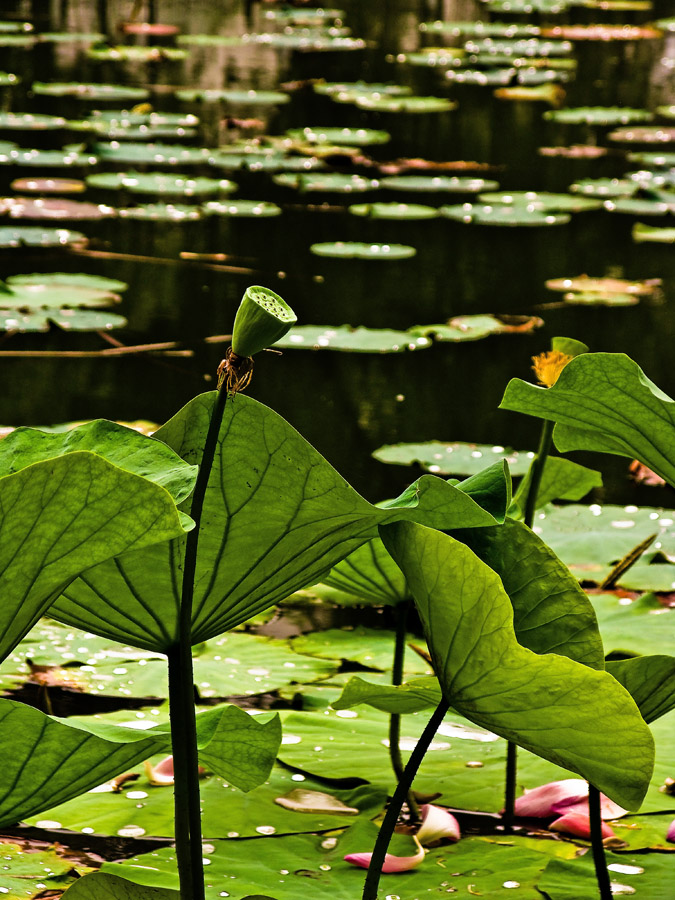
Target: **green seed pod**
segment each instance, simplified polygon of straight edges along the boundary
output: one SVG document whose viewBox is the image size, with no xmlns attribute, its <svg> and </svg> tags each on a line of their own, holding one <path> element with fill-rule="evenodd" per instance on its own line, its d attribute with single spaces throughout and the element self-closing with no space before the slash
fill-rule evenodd
<svg viewBox="0 0 675 900">
<path fill-rule="evenodd" d="M 233 328 L 232 350 L 237 356 L 250 357 L 282 338 L 297 321 L 297 317 L 285 301 L 273 291 L 261 286 L 251 286 L 246 290 L 237 312 Z"/>
</svg>

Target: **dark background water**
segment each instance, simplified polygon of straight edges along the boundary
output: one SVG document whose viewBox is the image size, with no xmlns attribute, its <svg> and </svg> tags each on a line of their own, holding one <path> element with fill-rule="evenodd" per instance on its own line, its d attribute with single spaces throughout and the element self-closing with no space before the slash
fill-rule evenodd
<svg viewBox="0 0 675 900">
<path fill-rule="evenodd" d="M 99 359 L 0 359 L 0 423 L 43 424 L 93 417 L 163 421 L 194 394 L 208 388 L 225 346 L 203 343 L 206 336 L 228 333 L 241 294 L 250 283 L 265 284 L 283 295 L 296 310 L 300 323 L 404 328 L 469 313 L 532 313 L 555 298 L 543 285 L 546 278 L 581 274 L 664 279 L 662 297 L 627 308 L 566 307 L 540 310 L 546 325 L 533 335 L 505 335 L 471 343 L 439 344 L 421 352 L 384 355 L 294 351 L 260 356 L 250 394 L 283 414 L 371 501 L 399 491 L 414 472 L 376 463 L 369 454 L 381 444 L 401 441 L 464 440 L 530 448 L 537 442 L 538 422 L 496 409 L 509 377 L 529 377 L 530 356 L 547 348 L 552 335 L 565 334 L 585 341 L 595 350 L 629 352 L 667 393 L 674 394 L 675 260 L 673 245 L 635 244 L 630 233 L 636 218 L 604 212 L 577 213 L 567 225 L 538 229 L 469 226 L 441 219 L 418 222 L 371 222 L 347 214 L 346 205 L 363 199 L 408 200 L 436 205 L 464 200 L 449 195 L 406 197 L 385 190 L 364 198 L 319 197 L 312 205 L 260 173 L 240 179 L 238 197 L 275 200 L 285 206 L 282 217 L 259 221 L 214 219 L 185 224 L 114 222 L 73 225 L 93 239 L 90 247 L 104 256 L 81 256 L 45 251 L 0 251 L 3 273 L 68 270 L 104 274 L 130 283 L 121 310 L 130 328 L 115 335 L 126 343 L 177 339 L 194 356 Z M 440 71 L 397 63 L 396 54 L 441 41 L 420 35 L 417 25 L 426 19 L 486 19 L 485 7 L 472 0 L 449 2 L 346 0 L 344 21 L 369 47 L 355 52 L 301 52 L 250 45 L 231 48 L 193 47 L 186 62 L 150 64 L 91 62 L 78 44 L 47 44 L 31 50 L 4 50 L 0 68 L 20 74 L 24 81 L 10 99 L 11 109 L 50 112 L 73 118 L 87 111 L 75 101 L 30 96 L 32 80 L 77 80 L 149 85 L 156 110 L 197 111 L 202 117 L 201 145 L 212 146 L 238 136 L 222 124 L 228 116 L 262 116 L 269 134 L 307 125 L 360 125 L 391 130 L 392 142 L 373 153 L 379 160 L 407 156 L 491 163 L 503 189 L 563 190 L 580 178 L 618 175 L 635 167 L 617 153 L 595 160 L 550 159 L 536 153 L 539 146 L 602 139 L 607 130 L 572 128 L 543 121 L 546 104 L 500 101 L 486 88 L 451 85 Z M 566 86 L 566 105 L 621 105 L 650 108 L 675 101 L 674 33 L 660 40 L 576 43 L 577 79 Z M 330 80 L 401 81 L 418 93 L 452 97 L 460 104 L 454 112 L 422 115 L 366 113 L 305 90 L 294 91 L 290 104 L 276 108 L 189 105 L 175 100 L 173 86 L 273 88 L 286 81 L 320 77 Z M 118 24 L 135 13 L 133 2 L 13 2 L 2 0 L 0 18 L 26 17 L 40 30 L 103 31 L 114 37 Z M 139 6 L 141 19 L 151 15 L 186 32 L 232 34 L 264 29 L 259 3 L 163 2 Z M 310 244 L 321 239 L 406 242 L 419 249 L 415 259 L 386 263 L 326 260 L 309 255 Z M 606 500 L 673 505 L 669 490 L 636 489 L 627 482 L 625 460 L 608 460 Z M 53 332 L 46 335 L 16 335 L 0 343 L 0 349 L 81 349 L 101 346 L 97 337 Z M 669 3 L 657 0 L 653 13 L 613 13 L 575 9 L 549 22 L 644 22 L 673 13 Z M 180 251 L 227 253 L 233 269 L 180 261 Z M 17 173 L 4 169 L 2 191 Z M 673 223 L 669 216 L 646 221 L 657 226 Z"/>
</svg>

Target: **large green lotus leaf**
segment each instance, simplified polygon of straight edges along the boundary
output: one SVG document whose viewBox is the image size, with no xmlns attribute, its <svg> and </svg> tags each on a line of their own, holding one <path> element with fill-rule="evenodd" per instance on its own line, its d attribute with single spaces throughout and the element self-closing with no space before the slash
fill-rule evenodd
<svg viewBox="0 0 675 900">
<path fill-rule="evenodd" d="M 610 872 L 611 883 L 615 886 L 624 886 L 623 890 L 613 889 L 614 894 L 631 894 L 640 900 L 671 900 L 673 883 L 675 879 L 675 857 L 671 854 L 607 854 L 606 859 Z M 572 860 L 554 859 L 549 862 L 543 876 L 537 885 L 549 900 L 594 900 L 599 895 L 591 853 Z"/>
<path fill-rule="evenodd" d="M 630 603 L 620 600 L 613 594 L 591 596 L 597 615 L 606 652 L 632 655 L 667 654 L 675 647 L 675 611 L 668 609 L 658 602 L 654 596 L 647 594 Z"/>
<path fill-rule="evenodd" d="M 0 893 L 11 900 L 20 900 L 47 895 L 60 896 L 60 892 L 76 881 L 88 870 L 81 865 L 75 866 L 73 858 L 68 858 L 67 853 L 59 852 L 53 848 L 39 849 L 35 846 L 30 847 L 30 852 L 26 852 L 27 847 L 16 843 L 9 843 L 4 840 L 0 845 L 3 861 L 0 871 Z"/>
<path fill-rule="evenodd" d="M 199 548 L 193 611 L 193 644 L 232 629 L 300 588 L 316 583 L 333 565 L 376 535 L 378 524 L 412 517 L 443 528 L 462 522 L 468 527 L 493 524 L 496 520 L 463 491 L 435 477 L 424 476 L 396 502 L 380 509 L 368 503 L 287 423 L 270 409 L 242 395 L 227 403 L 215 459 L 206 494 Z M 176 642 L 184 546 L 181 540 L 159 545 L 147 552 L 124 554 L 108 564 L 90 570 L 59 597 L 50 614 L 62 621 L 122 642 L 161 651 Z M 211 392 L 195 398 L 155 434 L 192 465 L 198 463 L 216 394 Z"/>
<path fill-rule="evenodd" d="M 335 710 L 350 709 L 354 706 L 365 704 L 381 711 L 390 713 L 403 714 L 415 713 L 425 709 L 435 708 L 442 699 L 442 693 L 436 676 L 417 678 L 398 686 L 387 684 L 376 684 L 354 675 L 345 686 L 340 697 L 331 704 Z"/>
<path fill-rule="evenodd" d="M 323 578 L 323 583 L 358 597 L 362 602 L 389 605 L 395 605 L 406 600 L 409 595 L 406 588 L 405 579 L 379 538 L 375 538 L 356 550 L 335 566 Z"/>
<path fill-rule="evenodd" d="M 170 495 L 164 488 L 89 451 L 85 450 L 40 461 L 0 478 L 0 502 L 3 514 L 0 524 L 0 583 L 3 599 L 0 615 L 0 659 L 5 658 L 63 589 L 81 572 L 131 548 L 139 550 L 157 542 L 164 542 L 183 533 L 182 519 Z M 15 434 L 24 439 L 19 430 L 2 441 L 3 454 L 9 463 Z"/>
<path fill-rule="evenodd" d="M 387 670 L 391 668 L 395 638 L 394 632 L 357 626 L 346 630 L 332 629 L 305 634 L 292 639 L 291 645 L 298 653 L 311 655 L 334 660 L 346 659 L 374 669 Z M 406 657 L 406 671 L 410 673 L 429 673 L 430 667 L 417 654 L 409 653 Z M 415 642 L 415 635 L 408 635 L 408 641 Z"/>
<path fill-rule="evenodd" d="M 644 719 L 649 723 L 675 709 L 675 657 L 654 655 L 609 662 L 606 668 L 629 692 L 637 704 Z"/>
<path fill-rule="evenodd" d="M 527 525 L 508 519 L 503 525 L 476 530 L 474 535 L 469 529 L 453 532 L 454 536 L 469 548 L 498 575 L 513 607 L 513 625 L 517 642 L 537 654 L 556 653 L 596 669 L 604 669 L 604 651 L 593 606 L 575 578 L 547 545 Z"/>
<path fill-rule="evenodd" d="M 578 501 L 593 489 L 602 487 L 602 476 L 598 471 L 582 466 L 567 459 L 555 457 L 547 457 L 537 494 L 536 505 L 537 510 L 555 500 Z M 531 479 L 531 467 L 518 487 L 513 500 L 515 509 L 510 512 L 522 515 L 529 491 Z"/>
<path fill-rule="evenodd" d="M 205 839 L 233 837 L 250 838 L 269 833 L 277 834 L 304 833 L 351 826 L 362 815 L 369 819 L 382 810 L 387 796 L 386 788 L 364 784 L 347 789 L 337 789 L 276 766 L 266 782 L 247 793 L 236 790 L 220 777 L 209 775 L 200 781 L 200 795 L 203 808 L 202 832 Z M 60 827 L 79 832 L 116 835 L 132 825 L 136 833 L 161 837 L 174 837 L 174 806 L 173 791 L 170 786 L 153 786 L 149 781 L 142 765 L 131 770 L 137 777 L 124 783 L 120 792 L 93 790 L 30 819 L 28 824 L 37 825 L 42 819 L 60 823 Z M 340 813 L 328 811 L 298 811 L 286 808 L 274 801 L 296 790 L 327 793 L 358 813 Z"/>
<path fill-rule="evenodd" d="M 510 380 L 500 407 L 515 410 L 556 422 L 554 441 L 560 451 L 593 450 L 636 458 L 655 471 L 671 484 L 675 485 L 675 455 L 672 448 L 672 440 L 675 427 L 675 403 L 646 377 L 638 365 L 625 354 L 590 353 L 577 356 L 563 370 L 555 385 L 549 388 L 542 388 L 517 379 Z"/>
<path fill-rule="evenodd" d="M 626 851 L 651 850 L 657 850 L 663 852 L 675 852 L 675 844 L 666 840 L 666 835 L 673 818 L 673 812 L 653 813 L 648 815 L 630 816 L 624 817 L 611 823 L 612 828 L 617 836 L 626 844 Z"/>
<path fill-rule="evenodd" d="M 72 894 L 70 900 L 180 900 L 181 895 L 177 887 L 176 890 L 139 885 L 111 873 L 93 872 L 77 880 L 67 892 Z"/>
<path fill-rule="evenodd" d="M 626 808 L 638 809 L 649 784 L 654 758 L 653 739 L 630 695 L 609 675 L 555 654 L 537 655 L 519 645 L 513 627 L 513 608 L 498 576 L 468 548 L 443 533 L 403 521 L 380 529 L 383 541 L 404 572 L 422 618 L 434 665 L 445 696 L 454 708 L 478 724 L 555 763 L 577 772 Z"/>
<path fill-rule="evenodd" d="M 508 447 L 458 442 L 449 443 L 434 441 L 421 443 L 405 443 L 383 446 L 374 451 L 372 455 L 381 462 L 400 465 L 411 465 L 417 463 L 430 472 L 441 475 L 475 475 L 496 459 L 505 459 L 508 463 L 511 474 L 515 476 L 526 475 L 535 452 L 529 451 L 515 451 Z"/>
<path fill-rule="evenodd" d="M 363 892 L 364 871 L 343 861 L 344 854 L 371 851 L 378 833 L 375 824 L 364 822 L 350 828 L 334 842 L 321 835 L 289 836 L 266 840 L 263 847 L 259 841 L 217 841 L 206 873 L 206 899 L 213 900 L 222 897 L 223 885 L 230 900 L 241 900 L 272 896 L 277 900 L 294 900 L 312 895 L 313 900 L 353 900 Z M 535 886 L 557 846 L 541 840 L 541 851 L 518 844 L 519 838 L 509 838 L 508 846 L 480 837 L 467 837 L 458 844 L 430 850 L 423 865 L 402 875 L 383 875 L 381 897 L 411 899 L 457 892 L 458 897 L 477 895 L 487 898 L 504 898 L 504 886 L 513 881 L 519 885 L 517 896 L 523 900 L 542 900 Z M 135 857 L 122 863 L 104 863 L 103 872 L 115 873 L 143 884 L 173 888 L 178 884 L 174 852 L 166 847 L 154 853 Z M 398 834 L 392 842 L 392 852 L 406 857 L 416 851 L 410 839 Z M 577 896 L 574 900 L 594 900 L 594 894 Z"/>
</svg>

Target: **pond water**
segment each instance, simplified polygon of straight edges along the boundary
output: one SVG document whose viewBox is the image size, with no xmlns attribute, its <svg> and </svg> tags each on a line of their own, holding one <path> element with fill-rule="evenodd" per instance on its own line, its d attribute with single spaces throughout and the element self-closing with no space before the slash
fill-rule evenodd
<svg viewBox="0 0 675 900">
<path fill-rule="evenodd" d="M 262 283 L 283 295 L 303 325 L 404 329 L 475 314 L 541 316 L 541 328 L 461 342 L 409 340 L 415 351 L 355 353 L 291 348 L 259 359 L 250 393 L 283 414 L 371 501 L 397 492 L 413 471 L 381 465 L 369 455 L 382 444 L 439 439 L 532 448 L 539 424 L 496 408 L 510 376 L 529 377 L 530 359 L 560 333 L 586 341 L 594 350 L 627 351 L 667 393 L 675 391 L 671 354 L 675 329 L 675 255 L 672 243 L 635 240 L 635 226 L 673 227 L 674 194 L 657 197 L 650 190 L 673 187 L 675 32 L 640 32 L 638 27 L 673 13 L 667 0 L 656 0 L 652 9 L 572 9 L 554 14 L 491 13 L 474 0 L 370 2 L 345 0 L 328 36 L 292 33 L 285 21 L 266 17 L 279 7 L 257 2 L 137 4 L 138 21 L 158 19 L 179 29 L 179 37 L 120 36 L 119 25 L 130 17 L 130 4 L 119 2 L 41 4 L 3 0 L 2 18 L 32 21 L 37 32 L 106 33 L 113 43 L 187 50 L 148 61 L 88 53 L 93 38 L 4 46 L 2 67 L 22 81 L 1 88 L 4 110 L 81 119 L 95 109 L 131 108 L 140 98 L 90 98 L 31 89 L 35 82 L 107 83 L 145 88 L 153 111 L 182 114 L 181 133 L 169 119 L 155 140 L 175 147 L 147 162 L 142 144 L 147 131 L 107 147 L 106 137 L 67 126 L 36 131 L 0 125 L 0 139 L 47 151 L 86 140 L 82 155 L 65 169 L 26 161 L 0 167 L 3 195 L 17 178 L 44 175 L 82 179 L 102 172 L 152 172 L 212 179 L 189 196 L 159 196 L 174 207 L 163 221 L 139 213 L 80 221 L 20 220 L 4 215 L 0 227 L 33 224 L 74 228 L 90 240 L 71 249 L 2 248 L 3 276 L 31 272 L 86 272 L 120 279 L 130 285 L 118 310 L 129 323 L 109 336 L 128 345 L 176 341 L 170 354 L 103 357 L 63 356 L 63 351 L 94 351 L 106 346 L 99 335 L 61 331 L 6 335 L 0 351 L 57 352 L 52 356 L 0 356 L 2 424 L 46 424 L 93 417 L 163 421 L 197 392 L 209 388 L 227 343 L 204 339 L 227 334 L 245 286 Z M 661 288 L 634 305 L 571 304 L 546 288 L 545 281 L 580 275 L 662 280 Z M 316 141 L 327 127 L 329 140 L 354 149 L 334 149 L 324 161 L 296 154 L 286 168 L 268 157 L 246 167 L 223 150 L 245 139 L 299 130 L 301 142 Z M 479 34 L 455 36 L 421 24 L 439 20 L 465 22 L 480 19 L 541 27 L 541 38 L 526 34 L 513 62 L 513 46 Z M 668 164 L 652 166 L 660 181 L 639 181 L 640 207 L 576 209 L 593 190 L 602 203 L 646 165 L 627 153 L 672 152 Z M 570 213 L 537 196 L 515 204 L 522 224 L 493 226 L 502 198 L 476 199 L 477 180 L 489 191 L 567 192 L 571 183 L 607 178 L 566 197 Z M 403 85 L 409 96 L 442 98 L 436 103 L 406 106 L 405 95 L 335 98 L 312 87 L 315 80 Z M 611 462 L 606 500 L 671 505 L 666 489 L 635 489 L 627 480 L 625 459 Z M 92 180 L 85 193 L 71 194 L 75 200 L 128 208 L 158 200 L 158 196 Z M 617 106 L 660 114 L 631 126 L 612 110 L 596 125 L 592 115 L 565 122 L 556 109 Z M 637 28 L 615 40 L 564 39 L 564 26 L 599 24 Z M 314 243 L 362 242 L 361 255 L 318 255 L 309 250 Z M 392 203 L 427 207 L 402 218 Z M 368 143 L 369 130 L 389 133 L 388 143 Z M 396 254 L 395 245 L 414 247 L 415 255 Z M 194 211 L 211 200 L 210 215 Z M 219 35 L 219 42 L 190 35 Z M 533 228 L 532 216 L 549 220 Z"/>
</svg>

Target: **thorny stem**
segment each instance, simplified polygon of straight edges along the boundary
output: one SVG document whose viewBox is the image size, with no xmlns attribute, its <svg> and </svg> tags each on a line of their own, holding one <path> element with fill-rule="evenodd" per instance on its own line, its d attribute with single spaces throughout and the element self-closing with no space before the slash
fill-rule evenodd
<svg viewBox="0 0 675 900">
<path fill-rule="evenodd" d="M 420 764 L 449 707 L 449 703 L 443 698 L 429 720 L 410 757 L 388 807 L 375 844 L 365 881 L 362 900 L 377 900 L 378 887 L 387 850 L 403 804 L 409 791 Z"/>
<path fill-rule="evenodd" d="M 600 792 L 597 788 L 589 783 L 589 810 L 592 850 L 597 882 L 601 900 L 612 900 L 612 894 L 610 878 L 606 863 L 602 834 L 602 826 Z"/>
<path fill-rule="evenodd" d="M 170 707 L 174 777 L 176 857 L 179 870 L 181 900 L 204 900 L 204 880 L 202 859 L 200 794 L 192 658 L 192 609 L 201 518 L 208 482 L 214 459 L 228 391 L 219 390 L 212 411 L 193 497 L 190 514 L 195 523 L 193 530 L 188 533 L 186 541 L 180 612 L 179 644 L 169 650 Z"/>
<path fill-rule="evenodd" d="M 530 467 L 530 481 L 524 509 L 524 523 L 531 529 L 533 525 L 537 498 L 546 462 L 550 449 L 554 423 L 549 421 L 543 421 L 539 444 L 536 456 Z M 517 769 L 517 746 L 509 741 L 507 747 L 504 810 L 502 817 L 504 829 L 507 833 L 511 831 L 513 826 L 516 789 Z"/>
<path fill-rule="evenodd" d="M 403 683 L 406 630 L 410 599 L 406 598 L 395 607 L 396 624 L 392 682 L 395 687 Z M 400 750 L 400 736 L 401 714 L 391 712 L 389 722 L 389 753 L 393 769 L 398 781 L 402 779 L 404 772 L 404 766 Z M 419 820 L 419 810 L 418 805 L 411 791 L 408 791 L 407 802 L 413 824 Z"/>
</svg>

